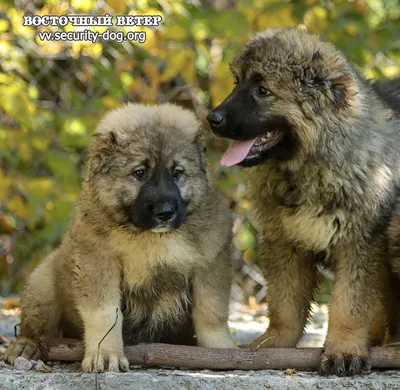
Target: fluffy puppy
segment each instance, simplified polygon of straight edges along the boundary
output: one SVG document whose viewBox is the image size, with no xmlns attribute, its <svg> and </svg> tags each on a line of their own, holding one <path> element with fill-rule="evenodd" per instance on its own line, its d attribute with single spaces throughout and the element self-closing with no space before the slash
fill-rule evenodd
<svg viewBox="0 0 400 390">
<path fill-rule="evenodd" d="M 62 337 L 84 337 L 85 354 L 82 366 L 85 372 L 103 371 L 107 364 L 110 371 L 127 370 L 129 366 L 123 350 L 124 343 L 143 342 L 162 342 L 200 345 L 206 347 L 234 348 L 227 322 L 232 273 L 231 254 L 231 219 L 229 209 L 216 188 L 207 170 L 203 152 L 199 123 L 192 113 L 169 104 L 153 107 L 129 104 L 123 108 L 110 112 L 100 122 L 91 145 L 81 193 L 69 228 L 59 248 L 49 255 L 27 280 L 22 296 L 21 334 L 6 352 L 6 359 L 12 364 L 19 355 L 28 359 L 39 357 L 38 338 Z M 99 356 L 97 351 L 99 341 L 112 329 L 101 344 Z"/>
<path fill-rule="evenodd" d="M 394 111 L 396 98 L 395 88 L 382 84 L 373 85 L 359 76 L 340 51 L 318 37 L 297 29 L 267 30 L 253 37 L 233 60 L 230 66 L 237 85 L 223 103 L 210 112 L 208 119 L 213 130 L 217 135 L 234 140 L 222 159 L 222 164 L 228 166 L 237 164 L 248 168 L 248 190 L 263 234 L 261 261 L 268 281 L 269 329 L 252 345 L 263 347 L 294 347 L 302 336 L 317 283 L 317 264 L 321 263 L 334 271 L 335 280 L 329 306 L 329 327 L 321 363 L 321 374 L 355 375 L 369 369 L 368 346 L 390 339 L 397 329 L 395 318 L 399 310 L 394 293 L 396 289 L 390 269 L 387 230 L 399 189 L 400 167 L 400 123 Z"/>
</svg>

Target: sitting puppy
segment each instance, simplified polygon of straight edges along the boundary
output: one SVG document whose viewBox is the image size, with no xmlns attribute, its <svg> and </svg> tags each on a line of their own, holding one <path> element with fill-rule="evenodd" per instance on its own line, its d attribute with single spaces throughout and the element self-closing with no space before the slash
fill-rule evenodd
<svg viewBox="0 0 400 390">
<path fill-rule="evenodd" d="M 82 366 L 85 372 L 103 371 L 107 362 L 109 371 L 128 370 L 129 366 L 123 350 L 124 343 L 143 342 L 165 342 L 224 348 L 234 347 L 227 323 L 232 271 L 230 246 L 231 240 L 231 220 L 229 210 L 216 188 L 206 169 L 198 121 L 190 112 L 169 104 L 152 107 L 131 104 L 111 112 L 100 122 L 91 145 L 81 193 L 69 228 L 60 246 L 29 277 L 22 295 L 21 334 L 6 352 L 6 360 L 12 364 L 19 355 L 29 359 L 39 357 L 38 338 L 63 337 L 83 337 L 85 342 L 85 354 Z M 98 342 L 112 329 L 101 344 L 98 358 Z"/>
</svg>

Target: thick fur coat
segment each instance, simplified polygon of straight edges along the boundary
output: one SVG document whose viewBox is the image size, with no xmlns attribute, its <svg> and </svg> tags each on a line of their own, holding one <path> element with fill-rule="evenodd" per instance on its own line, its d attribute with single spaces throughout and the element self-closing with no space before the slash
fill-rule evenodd
<svg viewBox="0 0 400 390">
<path fill-rule="evenodd" d="M 359 76 L 340 51 L 318 37 L 297 29 L 266 30 L 253 37 L 231 63 L 231 69 L 237 85 L 224 102 L 210 113 L 208 118 L 215 134 L 235 140 L 221 161 L 226 165 L 238 164 L 248 168 L 248 191 L 262 232 L 261 261 L 268 283 L 269 329 L 252 345 L 262 347 L 294 347 L 302 336 L 317 283 L 318 263 L 334 270 L 335 279 L 329 306 L 329 327 L 321 363 L 321 373 L 342 375 L 357 374 L 369 369 L 368 346 L 392 340 L 397 330 L 399 306 L 395 296 L 396 288 L 388 257 L 388 228 L 398 195 L 400 174 L 400 121 L 394 109 L 395 90 L 385 85 L 373 85 Z"/>
<path fill-rule="evenodd" d="M 192 113 L 169 104 L 153 107 L 130 104 L 106 115 L 98 126 L 91 146 L 80 197 L 68 230 L 60 246 L 29 276 L 22 295 L 22 318 L 20 335 L 7 351 L 6 357 L 12 364 L 19 355 L 28 359 L 38 356 L 37 342 L 40 337 L 83 337 L 85 342 L 85 355 L 82 365 L 85 372 L 101 371 L 108 365 L 109 371 L 128 370 L 128 364 L 123 351 L 123 343 L 158 342 L 193 344 L 208 347 L 234 347 L 227 324 L 232 271 L 231 256 L 231 217 L 228 207 L 216 188 L 205 163 L 199 123 Z M 97 354 L 98 344 L 115 322 L 117 323 L 101 344 L 99 358 Z"/>
</svg>

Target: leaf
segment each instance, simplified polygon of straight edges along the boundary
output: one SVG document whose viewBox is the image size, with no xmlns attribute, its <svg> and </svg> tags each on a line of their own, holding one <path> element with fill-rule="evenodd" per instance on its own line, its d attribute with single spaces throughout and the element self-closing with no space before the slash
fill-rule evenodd
<svg viewBox="0 0 400 390">
<path fill-rule="evenodd" d="M 126 2 L 123 0 L 106 0 L 106 3 L 110 6 L 113 11 L 115 11 L 115 14 L 123 14 L 126 9 Z"/>
<path fill-rule="evenodd" d="M 68 148 L 84 148 L 88 144 L 90 137 L 88 134 L 86 123 L 80 118 L 69 118 L 65 120 L 60 136 L 62 145 Z"/>
<path fill-rule="evenodd" d="M 12 310 L 20 307 L 20 299 L 18 298 L 8 298 L 3 301 L 3 308 L 6 310 Z"/>
<path fill-rule="evenodd" d="M 96 5 L 96 2 L 93 0 L 71 0 L 71 6 L 80 11 L 83 13 L 88 13 L 94 9 Z M 124 2 L 122 1 L 117 2 L 120 3 L 124 4 Z"/>
<path fill-rule="evenodd" d="M 34 197 L 38 199 L 44 198 L 54 193 L 55 189 L 53 179 L 49 178 L 41 177 L 43 178 L 32 178 L 22 184 L 24 190 L 30 194 L 30 196 Z"/>
<path fill-rule="evenodd" d="M 45 159 L 45 163 L 50 169 L 55 177 L 61 181 L 66 181 L 71 185 L 76 187 L 79 183 L 79 179 L 76 166 L 72 159 L 71 155 L 60 151 L 55 151 L 53 150 L 46 153 Z"/>
<path fill-rule="evenodd" d="M 28 208 L 26 203 L 22 198 L 21 196 L 17 195 L 11 198 L 10 198 L 6 204 L 8 210 L 11 212 L 17 217 L 22 220 L 27 220 L 28 216 Z"/>
<path fill-rule="evenodd" d="M 13 179 L 9 176 L 6 176 L 4 171 L 0 169 L 0 204 L 1 204 L 7 199 L 8 195 L 9 192 L 12 186 Z"/>
</svg>

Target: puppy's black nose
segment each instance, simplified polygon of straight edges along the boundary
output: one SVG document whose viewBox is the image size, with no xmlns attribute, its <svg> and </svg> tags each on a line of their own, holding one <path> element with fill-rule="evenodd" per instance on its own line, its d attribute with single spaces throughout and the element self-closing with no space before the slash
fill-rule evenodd
<svg viewBox="0 0 400 390">
<path fill-rule="evenodd" d="M 217 111 L 212 111 L 208 113 L 207 119 L 212 127 L 214 128 L 218 127 L 222 125 L 224 121 L 224 116 L 221 112 Z"/>
<path fill-rule="evenodd" d="M 164 202 L 155 206 L 154 210 L 154 214 L 156 218 L 160 220 L 165 222 L 168 221 L 174 217 L 175 217 L 176 213 L 176 207 L 172 204 L 168 202 Z"/>
</svg>

